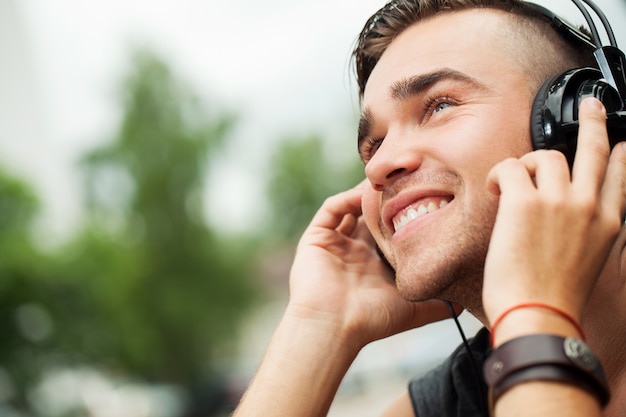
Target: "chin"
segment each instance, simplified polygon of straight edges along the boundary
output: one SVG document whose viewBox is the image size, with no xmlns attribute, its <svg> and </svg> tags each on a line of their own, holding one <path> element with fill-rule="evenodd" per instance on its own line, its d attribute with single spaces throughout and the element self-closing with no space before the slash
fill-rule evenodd
<svg viewBox="0 0 626 417">
<path fill-rule="evenodd" d="M 449 288 L 454 284 L 455 277 L 446 273 L 431 271 L 408 271 L 403 268 L 396 270 L 396 285 L 401 296 L 409 301 L 416 302 L 436 298 L 441 298 L 443 294 L 447 293 Z"/>
<path fill-rule="evenodd" d="M 441 299 L 454 302 L 467 308 L 481 309 L 483 272 L 494 219 L 496 206 L 485 206 L 481 209 L 476 209 L 472 216 L 464 216 L 465 220 L 457 225 L 450 224 L 444 229 L 455 232 L 441 232 L 436 242 L 420 238 L 396 248 L 392 253 L 392 263 L 396 272 L 396 285 L 400 294 L 409 301 L 422 301 L 430 299 Z"/>
<path fill-rule="evenodd" d="M 438 265 L 431 264 L 418 266 L 414 263 L 406 266 L 400 266 L 396 271 L 396 285 L 401 296 L 409 301 L 416 302 L 432 299 L 440 299 L 454 302 L 470 309 L 481 308 L 482 284 L 484 265 L 484 256 L 475 253 L 473 258 L 468 258 L 453 260 L 448 259 Z"/>
</svg>

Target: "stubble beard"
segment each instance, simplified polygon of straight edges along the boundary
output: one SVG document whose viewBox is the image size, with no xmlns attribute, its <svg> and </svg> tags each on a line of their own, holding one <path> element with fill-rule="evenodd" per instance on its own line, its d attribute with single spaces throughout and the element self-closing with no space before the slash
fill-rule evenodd
<svg viewBox="0 0 626 417">
<path fill-rule="evenodd" d="M 466 221 L 463 227 L 455 228 L 459 232 L 450 234 L 450 237 L 434 246 L 411 248 L 396 252 L 396 285 L 401 295 L 407 300 L 416 302 L 431 299 L 441 299 L 459 304 L 478 317 L 482 317 L 482 287 L 485 261 L 495 217 L 495 210 L 485 209 L 479 215 L 473 216 Z"/>
</svg>

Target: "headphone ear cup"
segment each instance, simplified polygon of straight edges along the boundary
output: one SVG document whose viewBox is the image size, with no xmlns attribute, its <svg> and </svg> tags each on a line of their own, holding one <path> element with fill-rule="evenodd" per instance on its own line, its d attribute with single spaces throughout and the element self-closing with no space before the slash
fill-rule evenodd
<svg viewBox="0 0 626 417">
<path fill-rule="evenodd" d="M 533 150 L 543 149 L 547 149 L 549 146 L 544 129 L 546 126 L 545 114 L 546 116 L 546 103 L 548 92 L 557 76 L 551 77 L 543 83 L 534 99 L 531 111 L 531 116 L 530 127 Z"/>
<path fill-rule="evenodd" d="M 533 149 L 554 149 L 563 153 L 567 157 L 569 164 L 573 164 L 577 141 L 578 127 L 578 105 L 585 97 L 594 96 L 605 102 L 614 101 L 611 89 L 607 84 L 600 80 L 602 76 L 601 71 L 591 68 L 575 68 L 549 78 L 539 89 L 532 106 L 530 126 Z"/>
</svg>

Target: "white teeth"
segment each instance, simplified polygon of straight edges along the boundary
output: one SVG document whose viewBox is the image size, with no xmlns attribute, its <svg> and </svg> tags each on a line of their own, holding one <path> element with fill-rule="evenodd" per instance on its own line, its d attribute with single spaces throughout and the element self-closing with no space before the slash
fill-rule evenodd
<svg viewBox="0 0 626 417">
<path fill-rule="evenodd" d="M 442 199 L 438 205 L 432 201 L 427 204 L 422 204 L 417 207 L 417 209 L 411 206 L 406 211 L 403 215 L 398 218 L 394 219 L 394 225 L 395 231 L 398 231 L 405 227 L 407 224 L 413 220 L 423 216 L 426 214 L 431 213 L 447 205 L 449 201 Z"/>
</svg>

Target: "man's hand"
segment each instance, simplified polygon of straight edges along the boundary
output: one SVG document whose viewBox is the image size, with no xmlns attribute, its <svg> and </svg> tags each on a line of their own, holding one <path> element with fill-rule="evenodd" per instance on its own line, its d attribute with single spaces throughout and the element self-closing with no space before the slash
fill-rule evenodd
<svg viewBox="0 0 626 417">
<path fill-rule="evenodd" d="M 374 243 L 361 217 L 361 197 L 363 188 L 370 185 L 365 182 L 355 188 L 327 199 L 315 216 L 300 241 L 290 276 L 290 300 L 286 312 L 273 337 L 261 366 L 234 415 L 238 417 L 265 416 L 294 416 L 309 417 L 326 415 L 340 383 L 361 348 L 370 342 L 427 323 L 449 317 L 449 312 L 444 303 L 436 300 L 422 303 L 410 303 L 401 298 L 394 284 L 393 272 L 379 256 Z"/>
<path fill-rule="evenodd" d="M 542 302 L 561 309 L 580 320 L 592 289 L 622 226 L 626 195 L 626 154 L 623 144 L 617 144 L 609 160 L 610 149 L 606 129 L 606 114 L 599 100 L 587 99 L 581 104 L 578 147 L 571 175 L 564 156 L 556 151 L 534 151 L 519 159 L 506 160 L 494 167 L 488 178 L 488 188 L 500 197 L 499 208 L 486 262 L 483 298 L 486 315 L 491 323 L 506 309 L 523 302 Z"/>
<path fill-rule="evenodd" d="M 291 299 L 288 312 L 301 318 L 312 319 L 321 324 L 336 326 L 340 331 L 345 332 L 346 339 L 358 349 L 370 342 L 428 323 L 450 317 L 449 311 L 443 303 L 435 300 L 424 303 L 411 303 L 401 298 L 395 286 L 393 272 L 377 253 L 375 244 L 361 216 L 361 198 L 364 187 L 370 187 L 369 183 L 365 181 L 356 187 L 327 199 L 313 219 L 300 241 L 291 273 Z"/>
</svg>

